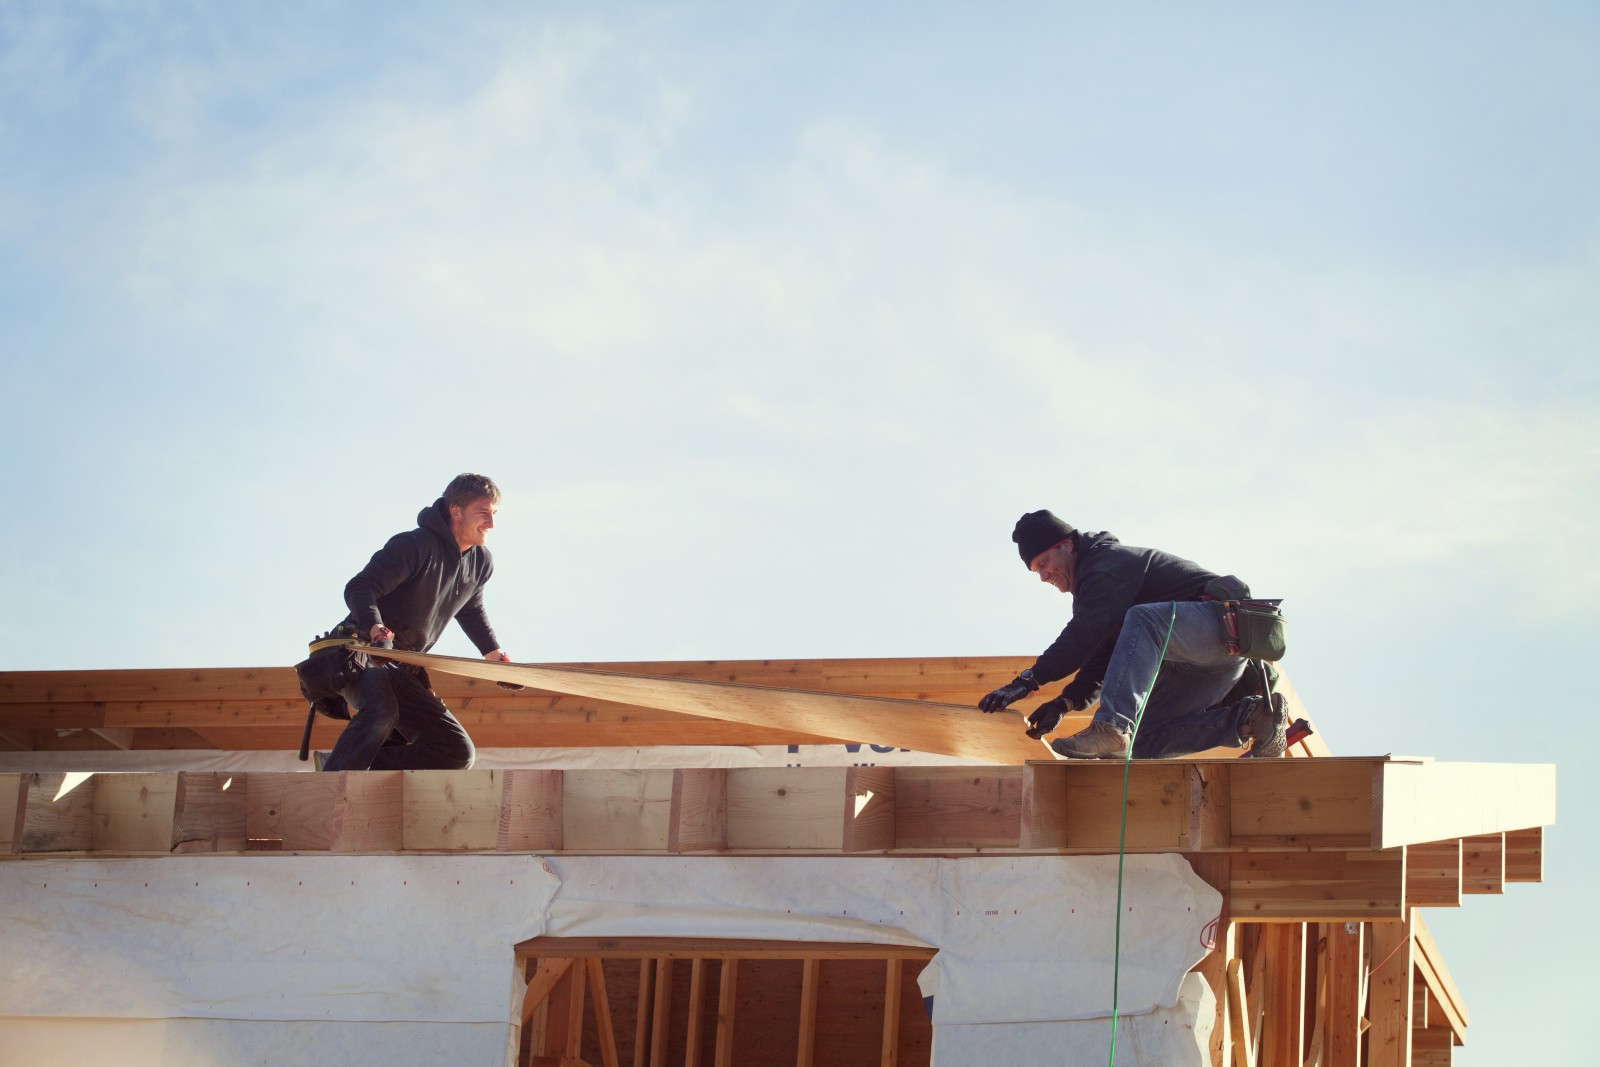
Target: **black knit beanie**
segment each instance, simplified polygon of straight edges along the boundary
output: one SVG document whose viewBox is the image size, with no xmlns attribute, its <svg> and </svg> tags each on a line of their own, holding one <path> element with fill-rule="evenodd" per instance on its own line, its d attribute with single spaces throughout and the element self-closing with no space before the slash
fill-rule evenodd
<svg viewBox="0 0 1600 1067">
<path fill-rule="evenodd" d="M 1068 538 L 1075 532 L 1074 527 L 1058 518 L 1046 509 L 1025 514 L 1017 521 L 1011 538 L 1018 546 L 1019 553 L 1025 566 L 1029 565 L 1036 556 Z"/>
</svg>

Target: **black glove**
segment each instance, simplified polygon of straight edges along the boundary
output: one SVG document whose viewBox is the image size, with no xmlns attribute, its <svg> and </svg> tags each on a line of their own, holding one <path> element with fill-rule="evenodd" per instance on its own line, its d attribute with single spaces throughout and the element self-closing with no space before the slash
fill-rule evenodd
<svg viewBox="0 0 1600 1067">
<path fill-rule="evenodd" d="M 1026 732 L 1029 737 L 1039 739 L 1056 729 L 1062 717 L 1070 712 L 1085 710 L 1093 701 L 1093 697 L 1087 700 L 1073 696 L 1070 686 L 1058 696 L 1038 706 L 1027 718 L 1029 726 Z"/>
<path fill-rule="evenodd" d="M 994 690 L 979 701 L 979 708 L 986 713 L 1001 712 L 1011 704 L 1033 692 L 1039 688 L 1038 683 L 1034 681 L 1031 670 L 1026 670 L 1010 683 Z"/>
</svg>

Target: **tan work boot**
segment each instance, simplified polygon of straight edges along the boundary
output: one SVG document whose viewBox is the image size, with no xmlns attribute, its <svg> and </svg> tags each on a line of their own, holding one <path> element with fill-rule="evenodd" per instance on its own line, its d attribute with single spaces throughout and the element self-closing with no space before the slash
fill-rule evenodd
<svg viewBox="0 0 1600 1067">
<path fill-rule="evenodd" d="M 1052 749 L 1061 756 L 1077 759 L 1122 759 L 1127 755 L 1130 736 L 1111 724 L 1095 720 L 1083 730 L 1067 738 L 1059 738 L 1051 742 Z"/>
<path fill-rule="evenodd" d="M 1256 757 L 1274 758 L 1284 756 L 1287 747 L 1286 732 L 1288 724 L 1282 694 L 1273 693 L 1270 706 L 1258 698 L 1253 700 L 1254 706 L 1247 716 L 1240 730 L 1241 735 L 1250 741 L 1250 756 Z"/>
</svg>

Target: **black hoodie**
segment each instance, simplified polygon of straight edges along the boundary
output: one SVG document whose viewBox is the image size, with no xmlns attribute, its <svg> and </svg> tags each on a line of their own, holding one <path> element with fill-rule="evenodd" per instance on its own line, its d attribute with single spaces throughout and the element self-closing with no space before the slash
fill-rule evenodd
<svg viewBox="0 0 1600 1067">
<path fill-rule="evenodd" d="M 1097 695 L 1126 612 L 1136 604 L 1201 600 L 1204 588 L 1216 575 L 1185 559 L 1158 550 L 1124 545 L 1113 535 L 1103 532 L 1074 532 L 1073 616 L 1056 641 L 1038 658 L 1032 669 L 1041 686 L 1078 672 L 1063 694 L 1077 707 L 1086 707 Z"/>
<path fill-rule="evenodd" d="M 500 647 L 482 605 L 482 588 L 493 572 L 492 556 L 486 547 L 476 546 L 461 551 L 452 533 L 448 508 L 442 497 L 418 514 L 418 528 L 392 537 L 345 587 L 344 596 L 351 613 L 346 620 L 365 638 L 375 624 L 382 623 L 395 632 L 394 648 L 426 653 L 436 642 L 453 616 L 479 650 L 484 655 Z"/>
</svg>

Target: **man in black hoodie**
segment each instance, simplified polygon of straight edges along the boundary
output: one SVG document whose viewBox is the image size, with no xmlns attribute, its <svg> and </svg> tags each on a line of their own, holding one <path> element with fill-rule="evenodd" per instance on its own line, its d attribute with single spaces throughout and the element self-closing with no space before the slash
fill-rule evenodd
<svg viewBox="0 0 1600 1067">
<path fill-rule="evenodd" d="M 1108 532 L 1081 533 L 1046 510 L 1024 514 L 1012 533 L 1023 563 L 1043 581 L 1074 597 L 1072 618 L 1055 642 L 1012 682 L 986 695 L 978 706 L 985 712 L 997 712 L 1046 684 L 1073 675 L 1061 694 L 1034 710 L 1028 721 L 1048 733 L 1067 711 L 1082 711 L 1099 699 L 1099 707 L 1086 730 L 1051 742 L 1056 753 L 1071 758 L 1125 758 L 1131 738 L 1134 758 L 1157 758 L 1249 743 L 1254 756 L 1279 756 L 1284 752 L 1286 720 L 1280 695 L 1269 703 L 1254 695 L 1219 706 L 1240 681 L 1247 661 L 1225 650 L 1226 631 L 1216 605 L 1203 600 L 1205 588 L 1218 576 L 1185 559 L 1157 550 L 1123 545 Z M 1133 725 L 1143 704 L 1136 739 Z"/>
<path fill-rule="evenodd" d="M 487 660 L 509 660 L 498 643 L 483 606 L 482 589 L 493 573 L 492 555 L 484 545 L 500 501 L 500 490 L 487 476 L 463 473 L 450 482 L 440 499 L 418 513 L 418 528 L 392 537 L 345 587 L 345 599 L 350 612 L 343 623 L 376 644 L 426 653 L 453 617 Z M 429 687 L 422 669 L 388 662 L 366 668 L 342 694 L 355 713 L 323 765 L 323 770 L 408 769 L 463 769 L 471 766 L 475 749 L 464 727 Z"/>
</svg>

